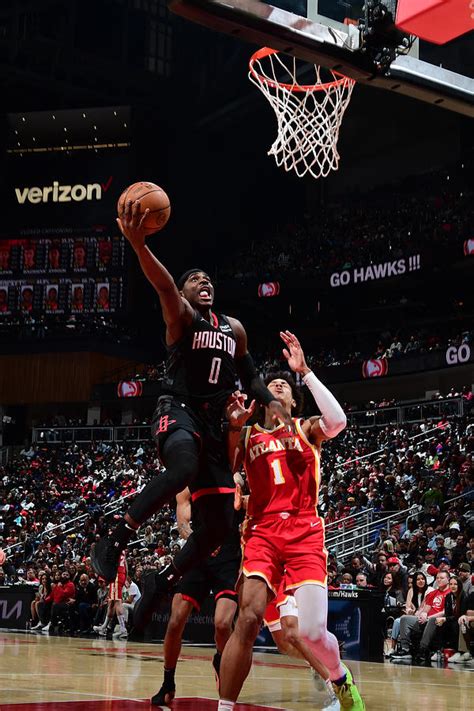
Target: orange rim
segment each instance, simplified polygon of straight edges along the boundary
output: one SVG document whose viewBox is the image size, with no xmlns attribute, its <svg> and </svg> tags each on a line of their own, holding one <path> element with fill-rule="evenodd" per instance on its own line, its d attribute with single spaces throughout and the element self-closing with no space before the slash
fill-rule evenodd
<svg viewBox="0 0 474 711">
<path fill-rule="evenodd" d="M 259 73 L 254 66 L 256 62 L 269 56 L 279 54 L 279 51 L 267 47 L 263 47 L 255 52 L 251 57 L 249 61 L 249 69 L 251 73 L 260 83 L 264 83 L 273 88 L 286 88 L 288 91 L 297 92 L 322 91 L 337 86 L 345 84 L 355 84 L 355 80 L 331 69 L 332 74 L 340 78 L 333 81 L 319 84 L 311 84 L 307 85 L 291 84 L 275 81 Z"/>
</svg>

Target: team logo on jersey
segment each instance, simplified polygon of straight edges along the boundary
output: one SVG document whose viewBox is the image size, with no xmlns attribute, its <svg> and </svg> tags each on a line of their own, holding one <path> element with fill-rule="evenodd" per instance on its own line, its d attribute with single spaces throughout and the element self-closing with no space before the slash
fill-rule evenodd
<svg viewBox="0 0 474 711">
<path fill-rule="evenodd" d="M 161 416 L 158 422 L 158 426 L 156 430 L 155 431 L 155 436 L 161 433 L 164 433 L 168 431 L 169 426 L 175 423 L 176 423 L 176 419 L 170 419 L 168 415 L 163 415 L 165 416 Z"/>
</svg>

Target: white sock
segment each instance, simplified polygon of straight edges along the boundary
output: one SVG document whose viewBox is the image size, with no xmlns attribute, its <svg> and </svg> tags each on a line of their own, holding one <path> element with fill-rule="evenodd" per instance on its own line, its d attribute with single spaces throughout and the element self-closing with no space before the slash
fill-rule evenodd
<svg viewBox="0 0 474 711">
<path fill-rule="evenodd" d="M 235 702 L 227 700 L 221 699 L 220 701 L 219 699 L 218 707 L 217 711 L 232 711 L 235 707 Z"/>
<path fill-rule="evenodd" d="M 126 627 L 124 617 L 123 615 L 117 615 L 118 620 L 121 631 L 126 631 Z"/>
</svg>

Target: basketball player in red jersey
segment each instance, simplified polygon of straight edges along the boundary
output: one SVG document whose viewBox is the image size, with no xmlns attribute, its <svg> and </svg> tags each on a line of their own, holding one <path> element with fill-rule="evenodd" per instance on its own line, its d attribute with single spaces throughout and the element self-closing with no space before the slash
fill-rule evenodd
<svg viewBox="0 0 474 711">
<path fill-rule="evenodd" d="M 127 576 L 127 565 L 125 553 L 122 553 L 119 562 L 118 570 L 115 580 L 109 584 L 108 597 L 108 604 L 106 617 L 102 625 L 93 628 L 95 632 L 98 632 L 100 636 L 112 637 L 114 616 L 116 615 L 120 628 L 118 635 L 119 638 L 126 638 L 128 634 L 125 623 L 122 598 L 123 588 L 125 584 Z"/>
<path fill-rule="evenodd" d="M 293 593 L 298 607 L 299 631 L 303 641 L 327 668 L 341 707 L 355 711 L 362 711 L 365 707 L 348 669 L 341 664 L 337 639 L 327 631 L 327 554 L 324 544 L 324 524 L 316 511 L 320 473 L 320 450 L 322 441 L 336 436 L 346 426 L 346 417 L 338 402 L 307 366 L 302 348 L 294 335 L 287 331 L 280 334 L 286 346 L 283 352 L 292 371 L 301 374 L 322 414 L 319 418 L 295 419 L 295 432 L 291 433 L 282 426 L 275 426 L 266 409 L 263 427 L 259 423 L 243 428 L 254 409 L 254 402 L 246 409 L 243 397 L 237 392 L 227 409 L 230 426 L 229 445 L 235 469 L 243 462 L 249 488 L 248 517 L 243 536 L 243 579 L 240 591 L 240 610 L 236 627 L 225 648 L 221 662 L 219 711 L 229 711 L 233 709 L 252 662 L 252 649 L 269 600 L 276 595 L 283 573 L 286 581 L 285 592 Z M 293 379 L 286 372 L 267 376 L 268 387 L 289 414 L 296 407 L 299 394 Z"/>
<path fill-rule="evenodd" d="M 110 536 L 103 537 L 94 545 L 91 553 L 92 563 L 97 573 L 109 581 L 115 578 L 120 554 L 140 526 L 178 493 L 189 487 L 202 524 L 190 537 L 169 566 L 159 573 L 150 570 L 142 579 L 142 595 L 134 610 L 134 621 L 137 628 L 143 627 L 157 602 L 157 594 L 169 588 L 189 569 L 216 549 L 229 535 L 234 515 L 233 496 L 235 487 L 227 456 L 226 438 L 222 426 L 227 402 L 239 377 L 247 392 L 268 408 L 270 420 L 279 418 L 293 428 L 291 419 L 279 400 L 266 388 L 259 377 L 247 348 L 247 336 L 242 324 L 237 319 L 213 313 L 214 288 L 208 275 L 199 268 L 190 269 L 175 283 L 169 272 L 145 245 L 146 229 L 142 226 L 150 210 L 140 214 L 140 201 L 128 201 L 118 225 L 137 255 L 143 272 L 158 294 L 166 327 L 166 340 L 168 356 L 164 393 L 159 399 L 151 429 L 166 471 L 151 479 Z"/>
</svg>

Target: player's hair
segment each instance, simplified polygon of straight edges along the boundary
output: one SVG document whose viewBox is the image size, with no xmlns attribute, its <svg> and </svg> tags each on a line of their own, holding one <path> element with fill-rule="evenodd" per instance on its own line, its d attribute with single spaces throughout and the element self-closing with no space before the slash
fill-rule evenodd
<svg viewBox="0 0 474 711">
<path fill-rule="evenodd" d="M 296 404 L 292 408 L 292 415 L 298 415 L 303 411 L 304 398 L 303 394 L 290 373 L 286 371 L 275 371 L 267 374 L 264 380 L 265 385 L 267 385 L 274 380 L 279 379 L 285 380 L 291 387 L 293 399 Z"/>
<path fill-rule="evenodd" d="M 201 273 L 207 274 L 207 272 L 206 271 L 196 267 L 188 270 L 180 276 L 176 282 L 176 284 L 179 290 L 182 290 L 183 287 L 188 278 L 193 274 L 203 272 Z"/>
</svg>

